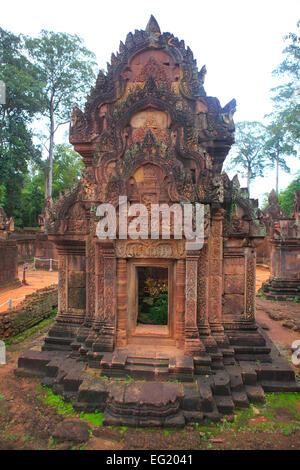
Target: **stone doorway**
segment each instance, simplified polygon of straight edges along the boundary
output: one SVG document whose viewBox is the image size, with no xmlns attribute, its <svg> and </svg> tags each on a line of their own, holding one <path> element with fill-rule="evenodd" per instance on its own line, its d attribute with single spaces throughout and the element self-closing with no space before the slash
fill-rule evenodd
<svg viewBox="0 0 300 470">
<path fill-rule="evenodd" d="M 147 338 L 154 345 L 156 337 L 159 342 L 162 340 L 169 345 L 173 344 L 174 325 L 173 324 L 173 296 L 174 290 L 173 286 L 174 280 L 173 268 L 174 263 L 170 260 L 148 260 L 130 260 L 128 263 L 128 342 L 137 344 L 147 342 Z"/>
</svg>

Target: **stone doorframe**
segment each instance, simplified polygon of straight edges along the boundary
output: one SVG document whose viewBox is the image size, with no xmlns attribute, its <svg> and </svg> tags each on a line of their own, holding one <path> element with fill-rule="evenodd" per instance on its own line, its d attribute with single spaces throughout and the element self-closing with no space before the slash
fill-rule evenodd
<svg viewBox="0 0 300 470">
<path fill-rule="evenodd" d="M 137 267 L 159 267 L 168 269 L 168 333 L 167 337 L 173 337 L 175 328 L 174 321 L 174 276 L 175 264 L 174 260 L 144 259 L 132 259 L 127 262 L 128 310 L 127 309 L 128 317 L 127 329 L 129 338 L 134 335 L 137 326 L 138 306 L 138 276 Z M 165 332 L 162 336 L 166 336 Z M 164 332 L 167 329 L 163 328 Z"/>
</svg>

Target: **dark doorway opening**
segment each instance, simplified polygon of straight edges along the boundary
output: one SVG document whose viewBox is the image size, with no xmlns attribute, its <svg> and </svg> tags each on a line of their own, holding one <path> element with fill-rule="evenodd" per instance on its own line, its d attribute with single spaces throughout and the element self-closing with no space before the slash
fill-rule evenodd
<svg viewBox="0 0 300 470">
<path fill-rule="evenodd" d="M 137 267 L 138 293 L 138 308 L 137 325 L 168 325 L 168 268 L 162 267 L 148 266 L 150 267 Z"/>
</svg>

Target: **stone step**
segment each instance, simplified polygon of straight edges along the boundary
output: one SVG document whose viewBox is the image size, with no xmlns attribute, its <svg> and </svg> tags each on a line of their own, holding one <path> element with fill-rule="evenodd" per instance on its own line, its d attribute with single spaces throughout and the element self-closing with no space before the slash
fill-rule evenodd
<svg viewBox="0 0 300 470">
<path fill-rule="evenodd" d="M 261 403 L 265 403 L 265 396 L 263 388 L 259 385 L 246 385 L 245 388 L 246 393 L 250 402 L 253 403 L 257 403 L 255 402 Z"/>
<path fill-rule="evenodd" d="M 194 373 L 196 375 L 212 375 L 213 373 L 212 368 L 209 366 L 195 366 Z"/>
<path fill-rule="evenodd" d="M 96 408 L 99 411 L 104 411 L 108 394 L 106 381 L 102 379 L 85 374 L 83 377 L 82 383 L 79 387 L 77 399 L 73 404 L 74 408 L 78 410 L 85 411 L 94 411 Z"/>
<path fill-rule="evenodd" d="M 194 365 L 197 366 L 210 366 L 212 364 L 212 360 L 211 356 L 207 355 L 203 355 L 205 356 L 200 356 L 194 357 Z"/>
<path fill-rule="evenodd" d="M 157 373 L 157 369 L 154 367 L 150 365 L 143 365 L 145 364 L 139 365 L 131 364 L 125 367 L 125 373 L 126 373 L 132 377 L 138 379 L 150 379 L 154 380 L 156 375 L 158 375 Z M 166 369 L 166 374 L 168 374 L 168 369 Z"/>
<path fill-rule="evenodd" d="M 235 355 L 236 354 L 240 354 L 238 355 L 247 354 L 269 354 L 271 350 L 271 348 L 270 347 L 262 346 L 234 346 Z"/>
<path fill-rule="evenodd" d="M 31 350 L 27 350 L 18 358 L 18 369 L 15 370 L 21 369 L 33 371 L 33 373 L 41 377 L 45 375 L 46 371 L 46 367 L 53 357 L 52 353 L 43 352 Z"/>
<path fill-rule="evenodd" d="M 194 362 L 192 357 L 181 355 L 183 356 L 180 356 L 170 357 L 169 362 L 169 371 L 173 370 L 176 373 L 182 373 L 193 374 L 194 368 Z"/>
<path fill-rule="evenodd" d="M 235 348 L 224 348 L 220 350 L 222 351 L 221 352 L 224 358 L 229 357 L 234 357 L 235 352 L 234 349 Z"/>
<path fill-rule="evenodd" d="M 295 374 L 293 370 L 288 363 L 278 360 L 278 362 L 274 362 L 271 364 L 259 364 L 257 370 L 258 381 L 286 381 L 295 380 Z"/>
<path fill-rule="evenodd" d="M 255 366 L 246 362 L 240 362 L 239 366 L 240 366 L 242 378 L 245 385 L 256 385 L 257 381 L 257 375 L 256 371 Z"/>
<path fill-rule="evenodd" d="M 229 374 L 225 371 L 218 371 L 212 377 L 213 381 L 212 385 L 213 391 L 216 396 L 229 396 L 231 395 L 230 386 L 230 379 Z"/>
<path fill-rule="evenodd" d="M 211 386 L 211 382 L 209 378 L 204 377 L 201 377 L 197 378 L 197 384 L 198 390 L 201 400 L 201 408 L 203 412 L 213 412 L 215 407 L 215 400 L 214 400 L 212 391 Z"/>
<path fill-rule="evenodd" d="M 215 401 L 213 401 L 212 406 L 212 411 L 203 411 L 203 417 L 206 422 L 208 422 L 215 423 L 220 421 L 221 419 L 221 415 L 218 409 Z"/>
<path fill-rule="evenodd" d="M 215 398 L 216 405 L 219 412 L 223 414 L 229 414 L 233 413 L 235 406 L 231 396 L 226 396 L 216 395 Z"/>
<path fill-rule="evenodd" d="M 241 372 L 241 370 L 239 366 L 226 366 L 226 370 L 229 375 L 230 379 L 230 387 L 232 391 L 240 392 L 244 390 L 243 378 Z"/>
<path fill-rule="evenodd" d="M 279 381 L 273 381 L 269 380 L 271 381 L 262 381 L 261 384 L 262 387 L 265 392 L 300 392 L 300 383 L 288 381 L 287 382 Z"/>
<path fill-rule="evenodd" d="M 131 364 L 138 365 L 151 365 L 154 367 L 167 367 L 168 369 L 169 363 L 169 359 L 151 358 L 131 357 L 127 357 L 126 364 L 126 366 Z"/>
<path fill-rule="evenodd" d="M 236 408 L 247 409 L 248 409 L 249 405 L 249 402 L 247 394 L 245 391 L 232 391 L 232 397 L 234 404 Z"/>
<path fill-rule="evenodd" d="M 71 350 L 71 344 L 74 340 L 72 338 L 48 336 L 46 336 L 44 341 L 43 350 L 48 351 L 48 350 L 63 351 L 67 351 Z"/>
<path fill-rule="evenodd" d="M 174 339 L 167 337 L 150 335 L 150 336 L 137 335 L 135 336 L 131 336 L 129 342 L 128 340 L 128 345 L 133 344 L 139 344 L 137 345 L 145 344 L 145 339 L 149 345 L 154 346 L 176 346 L 176 342 Z"/>
<path fill-rule="evenodd" d="M 198 411 L 198 412 L 202 410 L 202 401 L 199 392 L 198 388 L 193 384 L 185 384 L 183 385 L 184 389 L 184 396 L 182 406 L 183 410 L 192 412 L 193 411 Z"/>
</svg>

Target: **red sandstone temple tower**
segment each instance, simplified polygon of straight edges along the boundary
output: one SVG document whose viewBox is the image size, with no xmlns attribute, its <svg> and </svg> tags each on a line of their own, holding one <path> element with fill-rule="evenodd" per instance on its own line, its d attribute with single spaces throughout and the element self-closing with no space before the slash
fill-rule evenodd
<svg viewBox="0 0 300 470">
<path fill-rule="evenodd" d="M 236 367 L 240 375 L 243 365 L 266 363 L 265 369 L 260 367 L 259 379 L 292 381 L 291 387 L 296 387 L 291 369 L 284 364 L 272 375 L 271 345 L 255 323 L 255 277 L 256 245 L 265 234 L 257 202 L 249 198 L 247 190 L 240 188 L 236 177 L 232 181 L 222 170 L 222 165 L 234 141 L 234 124 L 232 119 L 236 104 L 234 99 L 222 108 L 217 98 L 207 97 L 204 88 L 205 66 L 199 71 L 190 49 L 170 33 L 162 33 L 155 19 L 151 17 L 146 29 L 127 36 L 125 43 L 121 42 L 119 53 L 112 55 L 107 74 L 100 72 L 83 111 L 75 107 L 71 116 L 70 141 L 83 160 L 85 169 L 77 188 L 62 195 L 54 207 L 49 208 L 45 227 L 50 239 L 55 243 L 59 254 L 59 312 L 55 323 L 45 340 L 43 351 L 48 353 L 61 351 L 87 362 L 89 366 L 100 368 L 103 376 L 130 376 L 157 379 L 171 378 L 191 381 L 197 376 L 212 375 L 229 367 Z M 125 239 L 105 240 L 97 238 L 96 229 L 99 219 L 95 211 L 101 203 L 110 203 L 119 211 L 119 196 L 126 196 L 129 207 L 136 203 L 150 204 L 201 203 L 205 206 L 205 238 L 202 250 L 187 250 L 185 239 Z M 138 324 L 138 276 L 141 268 L 164 271 L 168 282 L 168 312 L 166 324 L 155 326 Z M 244 377 L 251 382 L 251 373 L 245 372 Z"/>
</svg>

